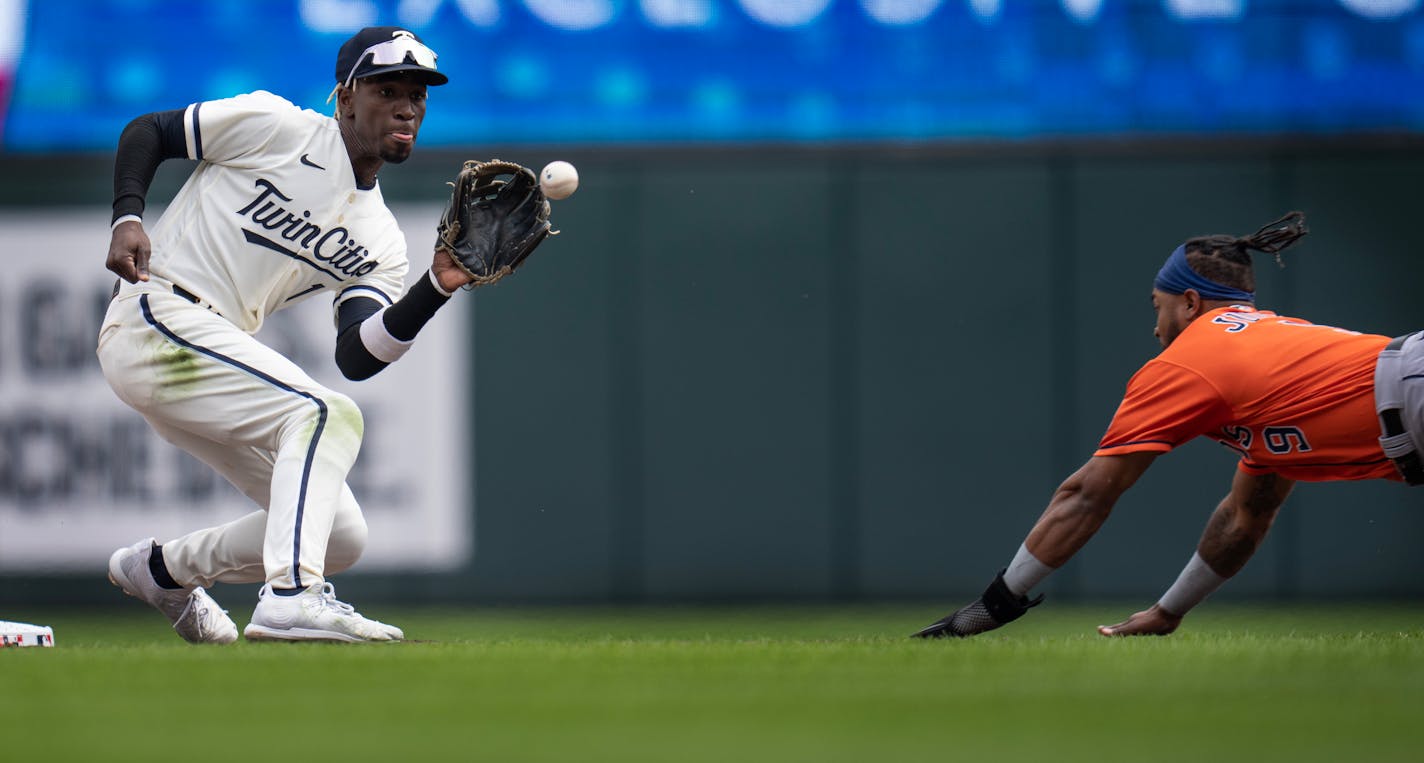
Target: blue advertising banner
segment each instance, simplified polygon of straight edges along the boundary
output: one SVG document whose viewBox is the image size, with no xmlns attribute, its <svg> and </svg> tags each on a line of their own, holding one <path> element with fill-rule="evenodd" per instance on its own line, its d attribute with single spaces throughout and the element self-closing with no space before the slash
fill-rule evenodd
<svg viewBox="0 0 1424 763">
<path fill-rule="evenodd" d="M 1418 0 L 252 0 L 239 2 L 160 0 L 0 0 L 0 96 L 4 101 L 4 151 L 106 150 L 132 116 L 258 89 L 270 90 L 304 107 L 325 111 L 339 43 L 364 24 L 404 25 L 435 48 L 451 84 L 433 90 L 424 145 L 503 143 L 693 143 L 819 141 L 930 141 L 1126 135 L 1331 134 L 1413 130 L 1424 123 L 1424 17 Z"/>
</svg>

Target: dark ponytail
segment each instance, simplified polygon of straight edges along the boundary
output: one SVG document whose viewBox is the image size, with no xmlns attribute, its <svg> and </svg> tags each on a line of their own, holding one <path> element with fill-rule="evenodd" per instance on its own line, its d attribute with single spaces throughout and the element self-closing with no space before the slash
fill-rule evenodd
<svg viewBox="0 0 1424 763">
<path fill-rule="evenodd" d="M 1274 255 L 1277 263 L 1283 265 L 1279 253 L 1292 245 L 1308 233 L 1304 214 L 1299 211 L 1291 211 L 1279 219 L 1264 226 L 1249 236 L 1212 235 L 1192 238 L 1185 242 L 1188 263 L 1193 271 L 1220 284 L 1246 291 L 1255 292 L 1255 283 L 1250 250 Z"/>
<path fill-rule="evenodd" d="M 1275 255 L 1277 262 L 1283 266 L 1278 253 L 1289 247 L 1309 232 L 1303 212 L 1291 211 L 1281 218 L 1261 228 L 1250 236 L 1239 239 L 1240 243 L 1246 248 Z"/>
</svg>

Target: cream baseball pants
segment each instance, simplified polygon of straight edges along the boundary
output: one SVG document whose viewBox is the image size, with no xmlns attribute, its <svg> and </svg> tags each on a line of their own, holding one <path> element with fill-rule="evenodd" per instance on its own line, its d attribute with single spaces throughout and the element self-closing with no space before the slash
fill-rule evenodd
<svg viewBox="0 0 1424 763">
<path fill-rule="evenodd" d="M 152 282 L 124 286 L 111 302 L 99 334 L 97 351 L 103 374 L 118 397 L 145 417 L 157 434 L 211 466 L 262 509 L 232 521 L 163 542 L 163 558 L 174 580 L 185 585 L 269 582 L 278 587 L 304 588 L 354 564 L 364 548 L 368 530 L 359 506 L 345 481 L 358 453 L 364 428 L 360 411 L 348 397 L 319 385 L 296 365 L 217 314 L 173 293 L 172 289 Z"/>
</svg>

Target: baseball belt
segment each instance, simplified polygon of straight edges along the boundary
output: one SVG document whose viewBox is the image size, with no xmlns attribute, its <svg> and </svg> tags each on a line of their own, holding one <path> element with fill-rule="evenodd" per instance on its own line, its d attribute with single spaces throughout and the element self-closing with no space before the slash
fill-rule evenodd
<svg viewBox="0 0 1424 763">
<path fill-rule="evenodd" d="M 191 292 L 176 284 L 168 282 L 172 293 L 194 304 L 217 314 L 221 315 L 211 304 Z M 120 290 L 122 284 L 122 280 L 116 279 L 112 288 L 109 300 L 111 301 L 116 298 Z M 151 276 L 151 280 L 162 283 L 164 279 L 160 279 Z"/>
<path fill-rule="evenodd" d="M 174 294 L 196 305 L 211 309 L 210 305 L 196 295 L 190 292 L 177 284 L 170 284 Z"/>
</svg>

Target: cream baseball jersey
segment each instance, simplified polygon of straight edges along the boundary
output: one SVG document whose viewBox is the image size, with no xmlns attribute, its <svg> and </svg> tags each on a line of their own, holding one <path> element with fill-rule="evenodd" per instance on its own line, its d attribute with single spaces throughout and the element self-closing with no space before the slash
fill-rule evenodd
<svg viewBox="0 0 1424 763">
<path fill-rule="evenodd" d="M 188 157 L 200 163 L 149 233 L 152 250 L 150 272 L 207 302 L 214 310 L 248 333 L 255 333 L 269 314 L 315 294 L 333 294 L 334 306 L 354 296 L 368 296 L 387 306 L 402 294 L 408 265 L 405 238 L 383 200 L 378 183 L 369 189 L 359 189 L 336 121 L 263 90 L 230 98 L 191 104 L 183 114 Z"/>
</svg>

